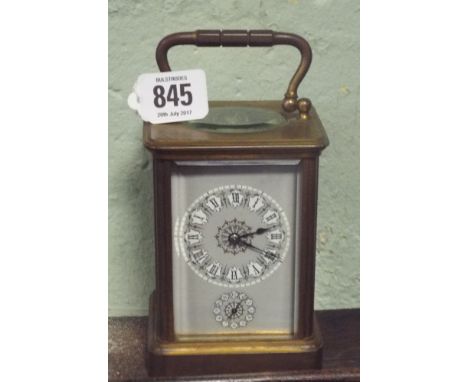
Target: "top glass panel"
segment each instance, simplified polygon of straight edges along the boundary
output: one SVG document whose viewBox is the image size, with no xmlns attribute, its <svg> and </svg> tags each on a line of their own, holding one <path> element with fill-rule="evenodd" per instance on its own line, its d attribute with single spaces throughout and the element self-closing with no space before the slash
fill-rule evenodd
<svg viewBox="0 0 468 382">
<path fill-rule="evenodd" d="M 287 119 L 281 114 L 273 110 L 253 107 L 212 107 L 209 112 L 208 116 L 203 119 L 189 122 L 189 125 L 195 128 L 222 133 L 246 133 L 267 130 L 283 126 L 287 123 Z"/>
</svg>

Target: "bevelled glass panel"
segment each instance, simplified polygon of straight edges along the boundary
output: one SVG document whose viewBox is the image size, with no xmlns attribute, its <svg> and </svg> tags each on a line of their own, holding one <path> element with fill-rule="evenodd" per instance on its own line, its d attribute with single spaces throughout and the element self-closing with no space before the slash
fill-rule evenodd
<svg viewBox="0 0 468 382">
<path fill-rule="evenodd" d="M 260 161 L 210 161 L 178 162 L 171 179 L 172 192 L 173 254 L 174 320 L 175 334 L 181 339 L 186 336 L 203 336 L 204 340 L 209 339 L 209 334 L 232 336 L 258 335 L 264 337 L 293 336 L 297 323 L 297 270 L 296 249 L 297 245 L 298 191 L 299 173 L 297 160 L 264 160 Z"/>
<path fill-rule="evenodd" d="M 204 129 L 212 131 L 227 133 L 254 132 L 275 128 L 284 125 L 287 121 L 283 115 L 273 110 L 269 109 L 253 107 L 236 107 L 212 107 L 207 115 L 204 119 L 189 122 L 189 125 L 195 128 Z"/>
</svg>

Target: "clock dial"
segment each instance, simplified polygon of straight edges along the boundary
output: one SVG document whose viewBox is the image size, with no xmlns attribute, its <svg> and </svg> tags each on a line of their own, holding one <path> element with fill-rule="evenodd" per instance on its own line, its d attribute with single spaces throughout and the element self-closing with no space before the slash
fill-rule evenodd
<svg viewBox="0 0 468 382">
<path fill-rule="evenodd" d="M 193 202 L 180 221 L 176 223 L 175 236 L 176 250 L 181 253 L 192 270 L 203 279 L 214 284 L 230 287 L 244 287 L 260 282 L 270 275 L 281 265 L 288 251 L 290 236 L 289 222 L 281 206 L 268 194 L 258 189 L 243 185 L 225 185 L 208 191 Z"/>
<path fill-rule="evenodd" d="M 236 329 L 245 327 L 254 319 L 256 310 L 252 299 L 247 294 L 242 292 L 232 291 L 233 292 L 223 294 L 215 301 L 213 308 L 213 313 L 216 321 L 220 323 L 221 326 L 225 328 Z"/>
</svg>

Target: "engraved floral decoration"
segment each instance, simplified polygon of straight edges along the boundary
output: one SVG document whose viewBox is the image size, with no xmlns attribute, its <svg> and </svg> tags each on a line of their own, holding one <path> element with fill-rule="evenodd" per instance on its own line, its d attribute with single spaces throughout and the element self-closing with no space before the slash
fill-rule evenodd
<svg viewBox="0 0 468 382">
<path fill-rule="evenodd" d="M 215 237 L 218 242 L 218 247 L 221 247 L 226 254 L 231 253 L 229 254 L 236 255 L 241 252 L 245 252 L 247 247 L 245 246 L 244 242 L 250 244 L 252 240 L 251 236 L 243 236 L 249 234 L 253 229 L 247 225 L 244 221 L 238 220 L 235 218 L 229 221 L 225 221 L 221 227 L 218 227 L 218 231 Z M 240 241 L 239 238 L 244 238 Z"/>
</svg>

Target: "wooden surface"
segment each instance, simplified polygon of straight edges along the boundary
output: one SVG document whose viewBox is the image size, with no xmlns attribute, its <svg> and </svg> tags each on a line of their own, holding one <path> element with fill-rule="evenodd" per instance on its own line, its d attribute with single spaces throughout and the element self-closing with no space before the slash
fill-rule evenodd
<svg viewBox="0 0 468 382">
<path fill-rule="evenodd" d="M 318 311 L 317 315 L 321 328 L 324 342 L 323 369 L 318 371 L 283 373 L 273 376 L 266 374 L 244 375 L 232 375 L 222 378 L 218 376 L 190 378 L 179 378 L 178 381 L 253 381 L 257 382 L 264 381 L 359 381 L 359 321 L 360 313 L 358 309 L 340 310 Z M 146 341 L 147 317 L 127 317 L 125 318 L 109 318 L 109 340 L 108 369 L 109 381 L 131 381 L 140 382 L 161 381 L 168 380 L 148 377 L 144 363 Z"/>
</svg>

